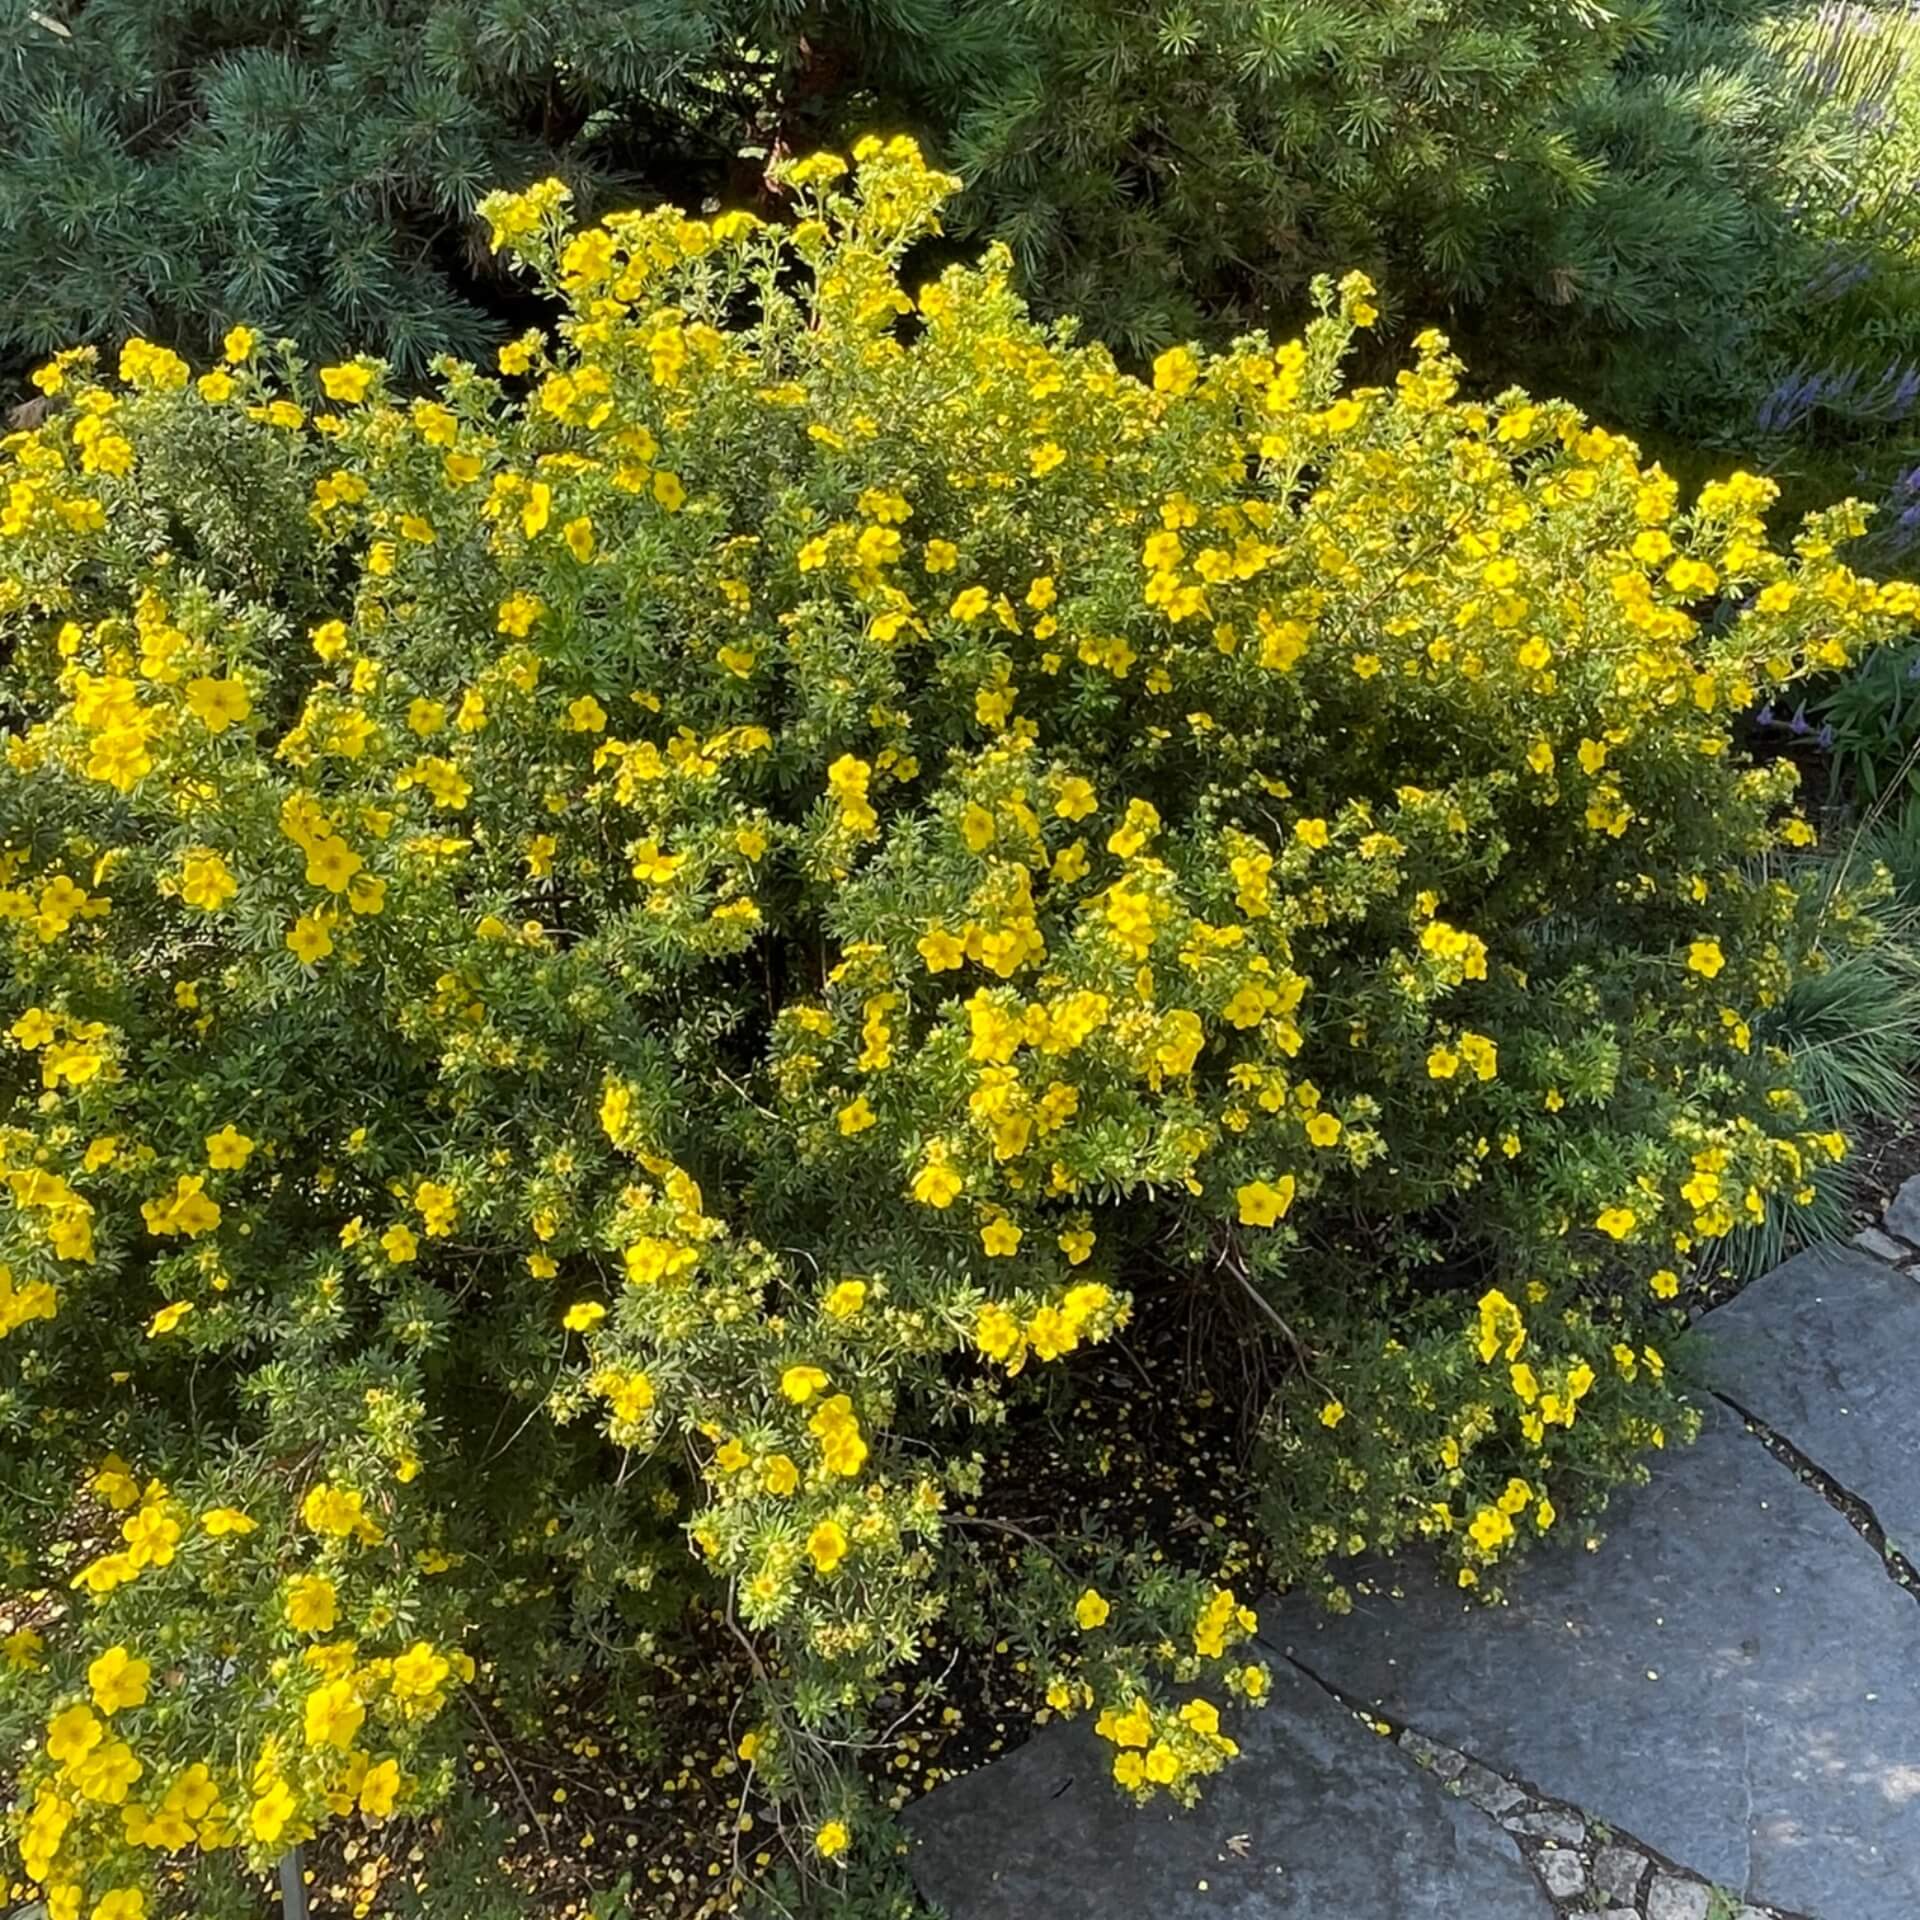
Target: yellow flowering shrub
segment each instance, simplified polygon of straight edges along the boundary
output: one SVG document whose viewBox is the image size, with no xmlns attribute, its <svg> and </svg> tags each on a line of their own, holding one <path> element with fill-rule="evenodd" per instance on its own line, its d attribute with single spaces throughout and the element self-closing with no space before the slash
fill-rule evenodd
<svg viewBox="0 0 1920 1920">
<path fill-rule="evenodd" d="M 833 1755 L 980 1566 L 964 1513 L 1015 1399 L 1112 1337 L 1152 1287 L 1210 1288 L 1274 1349 L 1281 1390 L 1262 1418 L 1276 1564 L 1301 1579 L 1348 1552 L 1428 1536 L 1470 1582 L 1682 1427 L 1658 1346 L 1687 1257 L 1843 1149 L 1813 1130 L 1755 1027 L 1801 969 L 1864 923 L 1774 858 L 1807 840 L 1788 767 L 1744 760 L 1731 723 L 1760 696 L 1909 629 L 1920 595 L 1849 570 L 1850 508 L 1771 545 L 1768 483 L 1738 474 L 1689 504 L 1628 445 L 1555 402 L 1468 403 L 1437 336 L 1389 389 L 1344 386 L 1342 352 L 1372 312 L 1355 276 L 1299 341 L 1162 355 L 1148 382 L 1023 315 L 998 253 L 909 293 L 898 269 L 951 187 L 901 141 L 794 167 L 795 225 L 651 212 L 575 232 L 557 183 L 486 203 L 496 236 L 560 303 L 561 322 L 409 399 L 371 359 L 317 369 L 238 328 L 209 371 L 136 341 L 111 373 L 75 353 L 42 370 L 49 417 L 0 447 L 0 628 L 9 732 L 0 782 L 0 1427 L 18 1857 L 62 1920 L 317 1833 L 430 1805 L 453 1777 L 450 1701 L 482 1660 L 506 1677 L 564 1657 L 634 1662 L 695 1597 L 755 1649 L 760 1780 L 812 1800 L 818 1860 L 845 1857 L 861 1815 Z M 1183 1795 L 1234 1751 L 1221 1711 L 1265 1694 L 1244 1593 L 1165 1567 L 1125 1590 L 1063 1535 L 1037 1670 L 1056 1710 L 1095 1712 L 1122 1787 Z"/>
</svg>

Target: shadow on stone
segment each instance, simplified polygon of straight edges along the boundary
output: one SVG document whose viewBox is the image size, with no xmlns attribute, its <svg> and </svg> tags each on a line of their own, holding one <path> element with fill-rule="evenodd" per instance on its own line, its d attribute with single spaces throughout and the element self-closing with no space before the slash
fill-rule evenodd
<svg viewBox="0 0 1920 1920">
<path fill-rule="evenodd" d="M 1737 1894 L 1829 1920 L 1911 1920 L 1920 1910 L 1920 1613 L 1842 1516 L 1779 1463 L 1724 1409 L 1710 1403 L 1699 1444 L 1660 1457 L 1653 1483 L 1615 1499 L 1599 1553 L 1570 1538 L 1519 1570 L 1507 1607 L 1469 1608 L 1410 1564 L 1399 1569 L 1405 1601 L 1375 1596 L 1337 1620 L 1292 1602 L 1271 1617 L 1266 1637 L 1345 1693 L 1629 1834 Z"/>
<path fill-rule="evenodd" d="M 1549 1920 L 1552 1912 L 1510 1837 L 1479 1811 L 1447 1794 L 1395 1746 L 1359 1724 L 1310 1681 L 1278 1662 L 1271 1705 L 1235 1729 L 1245 1749 L 1241 1761 L 1212 1780 L 1198 1809 L 1133 1808 L 1109 1782 L 1113 1750 L 1083 1722 L 1049 1727 L 1014 1753 L 929 1795 L 906 1815 L 915 1844 L 912 1869 L 923 1894 L 959 1920 L 1125 1920 L 1126 1915 L 1239 1917 L 1246 1920 Z"/>
<path fill-rule="evenodd" d="M 1920 1550 L 1920 1350 L 1920 1282 L 1850 1249 L 1819 1249 L 1802 1253 L 1748 1287 L 1702 1322 L 1708 1381 L 1795 1447 L 1835 1482 L 1870 1506 L 1892 1544 L 1910 1555 Z"/>
</svg>

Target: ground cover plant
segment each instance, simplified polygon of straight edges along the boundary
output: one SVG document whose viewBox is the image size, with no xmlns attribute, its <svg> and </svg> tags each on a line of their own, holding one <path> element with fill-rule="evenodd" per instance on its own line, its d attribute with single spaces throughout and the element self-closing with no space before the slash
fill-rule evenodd
<svg viewBox="0 0 1920 1920">
<path fill-rule="evenodd" d="M 856 1761 L 892 1681 L 953 1618 L 1007 1621 L 1051 1710 L 1094 1716 L 1122 1791 L 1192 1797 L 1267 1689 L 1244 1577 L 1048 1516 L 1015 1571 L 977 1504 L 1035 1396 L 1057 1395 L 1173 1293 L 1232 1306 L 1272 1353 L 1240 1414 L 1259 1432 L 1267 1573 L 1344 1601 L 1343 1556 L 1423 1540 L 1462 1589 L 1495 1591 L 1511 1559 L 1688 1430 L 1663 1351 L 1692 1256 L 1842 1158 L 1762 1024 L 1797 986 L 1876 941 L 1875 880 L 1812 875 L 1792 762 L 1750 763 L 1733 718 L 1910 631 L 1920 592 L 1850 568 L 1851 505 L 1769 541 L 1770 483 L 1737 473 L 1694 498 L 1562 401 L 1467 402 L 1445 340 L 1425 333 L 1390 386 L 1353 386 L 1342 361 L 1377 313 L 1364 277 L 1326 286 L 1302 339 L 1161 353 L 1145 380 L 1025 314 L 1001 250 L 910 290 L 899 270 L 955 186 L 900 138 L 792 166 L 793 225 L 660 211 L 576 227 L 557 181 L 485 202 L 493 237 L 565 314 L 410 396 L 373 357 L 319 364 L 242 326 L 200 372 L 162 346 L 63 354 L 38 376 L 49 414 L 3 443 L 0 624 L 4 645 L 0 1439 L 13 1844 L 60 1920 L 239 1907 L 247 1877 L 297 1840 L 430 1809 L 451 1791 L 469 1683 L 527 1696 L 587 1665 L 637 1696 L 690 1615 L 740 1649 L 737 1755 L 795 1873 L 834 1886 L 877 1832 Z M 1139 1367 L 1143 1396 L 1178 1394 L 1178 1370 Z"/>
</svg>

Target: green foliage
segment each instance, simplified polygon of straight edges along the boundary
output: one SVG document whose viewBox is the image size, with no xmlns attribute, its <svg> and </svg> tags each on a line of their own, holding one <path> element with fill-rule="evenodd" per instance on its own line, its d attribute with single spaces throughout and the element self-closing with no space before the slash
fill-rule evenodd
<svg viewBox="0 0 1920 1920">
<path fill-rule="evenodd" d="M 1876 655 L 1849 672 L 1822 685 L 1809 709 L 1820 725 L 1819 739 L 1831 755 L 1834 768 L 1845 790 L 1871 802 L 1893 800 L 1920 787 L 1920 650 L 1898 649 Z M 1793 728 L 1795 720 L 1769 713 L 1765 723 L 1772 729 Z M 1802 730 L 1809 726 L 1804 709 L 1797 719 Z"/>
<path fill-rule="evenodd" d="M 1039 311 L 1075 315 L 1128 357 L 1298 316 L 1315 273 L 1367 267 L 1406 329 L 1447 316 L 1492 390 L 1510 378 L 1548 384 L 1707 470 L 1732 454 L 1785 475 L 1795 506 L 1861 487 L 1914 508 L 1908 451 L 1920 392 L 1920 290 L 1910 184 L 1920 169 L 1910 20 L 1868 5 L 1808 9 L 1771 0 L 1643 0 L 1612 10 L 1568 0 L 1392 0 L 1370 7 L 1265 0 L 815 0 L 624 0 L 529 7 L 520 0 L 329 0 L 176 8 L 100 0 L 63 17 L 24 0 L 1 0 L 0 116 L 10 133 L 0 170 L 0 362 L 22 363 L 80 338 L 115 344 L 134 332 L 204 355 L 237 318 L 328 352 L 370 345 L 416 379 L 437 350 L 475 356 L 540 310 L 494 271 L 472 216 L 484 186 L 557 171 L 587 209 L 659 195 L 685 208 L 765 185 L 768 158 L 877 126 L 914 125 L 969 182 L 949 216 L 961 235 L 1004 240 Z"/>
<path fill-rule="evenodd" d="M 436 351 L 475 355 L 525 315 L 524 304 L 492 271 L 473 212 L 487 188 L 559 170 L 585 201 L 663 192 L 687 204 L 731 183 L 743 146 L 882 111 L 908 87 L 950 91 L 992 53 L 992 25 L 960 0 L 862 0 L 810 8 L 742 0 L 220 0 L 194 7 L 111 0 L 75 7 L 0 0 L 0 123 L 7 127 L 0 178 L 0 358 L 38 357 L 82 339 L 114 344 L 137 333 L 204 355 L 238 319 L 325 352 L 371 347 L 416 377 Z"/>
<path fill-rule="evenodd" d="M 1920 917 L 1920 806 L 1909 799 L 1883 800 L 1870 811 L 1860 831 L 1853 859 L 1871 862 L 1885 870 L 1891 890 L 1891 900 L 1904 925 L 1911 927 Z"/>
<path fill-rule="evenodd" d="M 1817 1124 L 1850 1132 L 1860 1125 L 1903 1121 L 1913 1109 L 1915 1064 L 1920 1064 L 1920 955 L 1913 946 L 1913 906 L 1897 892 L 1898 908 L 1890 928 L 1875 940 L 1798 977 L 1780 1005 L 1760 1023 L 1759 1031 L 1784 1057 L 1793 1084 Z M 1741 1278 L 1758 1277 L 1800 1245 L 1843 1239 L 1852 1231 L 1851 1205 L 1856 1185 L 1848 1162 L 1813 1169 L 1814 1200 L 1800 1208 L 1773 1202 L 1762 1224 L 1715 1244 L 1707 1270 L 1723 1263 Z M 1902 851 L 1913 836 L 1913 807 L 1903 813 Z M 1873 836 L 1867 836 L 1855 856 L 1872 859 Z M 1910 880 L 1916 869 L 1903 862 Z"/>
<path fill-rule="evenodd" d="M 1761 1030 L 1790 1057 L 1795 1081 L 1811 1111 L 1843 1130 L 1866 1120 L 1888 1121 L 1905 1116 L 1913 1100 L 1912 1066 L 1920 1053 L 1920 977 L 1911 948 L 1891 940 L 1847 955 L 1822 970 L 1803 975 Z"/>
<path fill-rule="evenodd" d="M 1000 8 L 1019 54 L 975 88 L 953 131 L 953 155 L 970 185 L 962 216 L 1010 245 L 1025 282 L 1051 310 L 1073 312 L 1134 353 L 1298 309 L 1312 274 L 1356 265 L 1383 269 L 1396 304 L 1423 318 L 1439 299 L 1487 294 L 1511 281 L 1513 235 L 1550 213 L 1592 200 L 1602 168 L 1563 127 L 1563 106 L 1651 26 L 1651 14 L 1512 0 L 1441 6 L 1413 0 L 1367 8 L 1214 0 L 1118 9 L 1092 0 L 1016 0 Z"/>
<path fill-rule="evenodd" d="M 57 1911 L 132 1918 L 153 1886 L 230 1888 L 292 1841 L 447 1805 L 470 1685 L 525 1699 L 580 1671 L 638 1703 L 689 1620 L 726 1636 L 753 1672 L 737 1751 L 795 1876 L 832 1882 L 882 1838 L 852 1761 L 936 1622 L 1010 1640 L 1052 1711 L 1091 1714 L 1124 1791 L 1192 1799 L 1270 1686 L 1234 1569 L 1178 1541 L 1096 1533 L 1041 1486 L 1010 1584 L 985 1500 L 1031 1409 L 1174 1292 L 1240 1316 L 1275 1570 L 1342 1599 L 1341 1556 L 1430 1539 L 1460 1586 L 1495 1589 L 1512 1558 L 1686 1430 L 1663 1357 L 1683 1258 L 1843 1156 L 1760 1024 L 1805 978 L 1875 940 L 1864 894 L 1777 864 L 1813 842 L 1790 765 L 1745 760 L 1730 716 L 1911 633 L 1920 589 L 1854 571 L 1850 506 L 1773 543 L 1770 483 L 1737 473 L 1694 498 L 1564 401 L 1463 401 L 1461 363 L 1429 332 L 1390 386 L 1350 386 L 1342 363 L 1378 314 L 1364 276 L 1322 285 L 1302 338 L 1160 354 L 1148 383 L 1022 308 L 1004 249 L 908 292 L 901 273 L 956 186 L 902 137 L 793 165 L 794 225 L 657 210 L 576 228 L 558 179 L 481 205 L 560 320 L 413 395 L 373 356 L 320 366 L 241 327 L 203 373 L 151 341 L 42 368 L 49 417 L 0 443 L 0 630 L 12 727 L 0 773 L 0 1627 L 13 1840 Z M 1178 1369 L 1140 1367 L 1142 1394 L 1178 1406 Z"/>
</svg>

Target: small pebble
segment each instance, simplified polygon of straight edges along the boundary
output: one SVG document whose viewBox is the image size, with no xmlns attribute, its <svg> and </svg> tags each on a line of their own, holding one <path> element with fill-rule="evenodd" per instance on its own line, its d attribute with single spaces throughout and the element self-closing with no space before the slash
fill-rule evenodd
<svg viewBox="0 0 1920 1920">
<path fill-rule="evenodd" d="M 1710 1906 L 1709 1890 L 1700 1883 L 1681 1879 L 1665 1873 L 1655 1875 L 1647 1900 L 1646 1920 L 1707 1920 Z"/>
<path fill-rule="evenodd" d="M 1603 1848 L 1596 1857 L 1594 1872 L 1596 1888 L 1601 1896 L 1622 1906 L 1632 1906 L 1638 1901 L 1640 1886 L 1648 1866 L 1647 1860 L 1633 1849 L 1616 1845 Z"/>
<path fill-rule="evenodd" d="M 1576 1817 L 1559 1809 L 1547 1808 L 1507 1818 L 1504 1824 L 1512 1831 L 1562 1847 L 1579 1848 L 1585 1843 L 1586 1831 L 1584 1823 Z"/>
<path fill-rule="evenodd" d="M 1913 1257 L 1913 1251 L 1877 1228 L 1867 1227 L 1855 1236 L 1853 1244 L 1872 1256 L 1890 1264 L 1899 1265 Z"/>
<path fill-rule="evenodd" d="M 1484 1811 L 1497 1817 L 1520 1805 L 1525 1797 L 1519 1790 L 1479 1763 L 1468 1762 L 1458 1775 L 1458 1784 L 1465 1797 Z"/>
<path fill-rule="evenodd" d="M 1578 1854 L 1558 1848 L 1546 1848 L 1538 1855 L 1534 1864 L 1549 1895 L 1557 1900 L 1572 1900 L 1586 1891 L 1587 1879 L 1585 1865 Z"/>
</svg>

